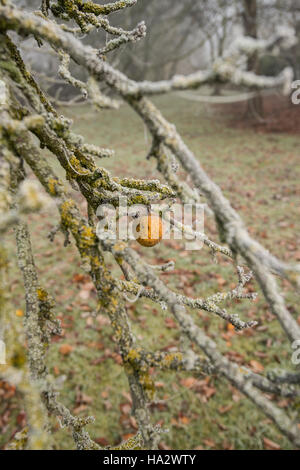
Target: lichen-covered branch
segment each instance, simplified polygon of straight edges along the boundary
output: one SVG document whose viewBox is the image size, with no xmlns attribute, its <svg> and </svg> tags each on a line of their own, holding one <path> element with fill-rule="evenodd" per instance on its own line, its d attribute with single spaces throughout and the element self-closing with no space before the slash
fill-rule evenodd
<svg viewBox="0 0 300 470">
<path fill-rule="evenodd" d="M 150 286 L 166 302 L 173 314 L 182 330 L 207 356 L 217 370 L 251 400 L 269 417 L 273 420 L 281 431 L 293 442 L 295 446 L 299 447 L 300 443 L 300 431 L 298 426 L 280 409 L 255 388 L 255 385 L 266 390 L 262 379 L 257 380 L 255 376 L 247 373 L 236 364 L 232 362 L 218 352 L 216 344 L 195 324 L 191 316 L 186 313 L 184 306 L 178 305 L 177 296 L 164 285 L 151 269 L 150 267 L 143 263 L 137 253 L 123 245 L 114 245 L 108 240 L 102 242 L 106 249 L 112 252 L 115 256 L 124 258 L 134 271 L 141 283 L 146 286 Z"/>
<path fill-rule="evenodd" d="M 238 272 L 240 276 L 238 286 L 229 292 L 223 293 L 218 293 L 211 296 L 206 299 L 193 299 L 181 294 L 174 293 L 176 296 L 178 304 L 187 306 L 193 309 L 201 309 L 208 312 L 213 313 L 234 326 L 238 330 L 249 328 L 256 326 L 258 322 L 254 321 L 244 322 L 235 314 L 229 314 L 225 309 L 221 309 L 218 304 L 228 299 L 255 299 L 257 294 L 253 293 L 244 293 L 243 288 L 247 282 L 251 279 L 252 273 L 245 275 L 242 268 L 238 267 Z M 158 292 L 152 289 L 148 289 L 132 281 L 119 281 L 119 287 L 121 291 L 125 291 L 139 297 L 145 297 L 157 302 L 162 302 L 164 299 L 160 297 Z"/>
</svg>

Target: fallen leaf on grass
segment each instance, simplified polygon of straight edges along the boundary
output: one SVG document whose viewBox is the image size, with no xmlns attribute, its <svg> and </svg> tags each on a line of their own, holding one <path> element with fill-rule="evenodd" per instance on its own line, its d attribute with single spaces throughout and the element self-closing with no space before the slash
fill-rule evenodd
<svg viewBox="0 0 300 470">
<path fill-rule="evenodd" d="M 90 296 L 90 292 L 92 291 L 86 290 L 81 290 L 79 293 L 79 297 L 83 300 L 88 300 Z"/>
<path fill-rule="evenodd" d="M 233 405 L 234 404 L 230 404 L 223 406 L 219 407 L 218 411 L 219 411 L 220 414 L 225 414 L 232 409 Z"/>
<path fill-rule="evenodd" d="M 255 360 L 251 360 L 249 364 L 250 364 L 251 369 L 256 373 L 260 373 L 264 371 L 264 366 L 262 364 Z"/>
<path fill-rule="evenodd" d="M 131 411 L 131 405 L 127 403 L 122 403 L 119 405 L 120 411 L 123 413 L 121 414 L 129 415 Z"/>
<path fill-rule="evenodd" d="M 209 439 L 204 439 L 203 442 L 207 447 L 213 447 L 211 448 L 215 447 L 215 442 L 213 440 Z"/>
<path fill-rule="evenodd" d="M 133 416 L 130 416 L 129 420 L 131 425 L 133 429 L 138 430 L 138 426 L 136 420 Z"/>
<path fill-rule="evenodd" d="M 73 410 L 73 412 L 76 416 L 77 415 L 81 413 L 81 412 L 86 410 L 88 407 L 85 405 L 81 405 L 77 407 Z"/>
<path fill-rule="evenodd" d="M 163 388 L 165 387 L 165 383 L 163 382 L 158 381 L 156 382 L 155 383 L 155 387 L 158 388 Z"/>
<path fill-rule="evenodd" d="M 132 433 L 126 433 L 128 434 L 124 434 L 122 437 L 122 441 L 127 441 L 129 439 L 134 437 L 136 435 Z"/>
<path fill-rule="evenodd" d="M 280 445 L 265 437 L 264 436 L 263 441 L 265 449 L 270 450 L 279 450 L 281 449 Z"/>
<path fill-rule="evenodd" d="M 83 283 L 85 282 L 90 278 L 86 275 L 82 274 L 78 273 L 79 274 L 74 274 L 73 278 L 72 279 L 73 282 L 76 283 Z"/>
<path fill-rule="evenodd" d="M 193 377 L 187 377 L 189 378 L 181 379 L 180 381 L 181 385 L 182 385 L 187 388 L 191 388 L 192 387 L 197 383 L 197 379 L 196 379 Z"/>
<path fill-rule="evenodd" d="M 127 391 L 122 391 L 122 395 L 126 400 L 127 398 L 127 400 L 132 406 L 132 398 L 130 394 L 131 393 L 125 392 Z"/>
<path fill-rule="evenodd" d="M 80 398 L 81 403 L 87 404 L 91 404 L 93 402 L 93 398 L 84 393 L 81 393 Z"/>
<path fill-rule="evenodd" d="M 100 438 L 95 438 L 95 442 L 101 446 L 102 447 L 108 446 L 109 444 L 108 440 L 107 439 L 103 437 L 98 437 Z"/>
<path fill-rule="evenodd" d="M 64 344 L 60 346 L 59 350 L 60 354 L 65 355 L 69 355 L 73 350 L 73 346 L 72 346 L 68 344 Z"/>
<path fill-rule="evenodd" d="M 17 416 L 16 420 L 18 425 L 22 427 L 24 427 L 26 424 L 26 416 L 25 411 L 21 411 Z"/>
<path fill-rule="evenodd" d="M 110 325 L 110 321 L 105 315 L 99 314 L 98 314 L 96 318 L 97 323 L 101 326 L 103 326 Z"/>
<path fill-rule="evenodd" d="M 180 423 L 184 425 L 188 425 L 190 422 L 190 418 L 186 416 L 180 416 L 179 419 Z"/>
<path fill-rule="evenodd" d="M 167 328 L 173 329 L 177 329 L 178 327 L 176 323 L 175 322 L 172 317 L 169 317 L 165 318 L 165 324 Z"/>
<path fill-rule="evenodd" d="M 225 450 L 234 450 L 234 448 L 233 444 L 228 441 L 225 440 L 224 442 L 223 440 L 222 447 Z"/>
<path fill-rule="evenodd" d="M 170 447 L 165 443 L 163 442 L 164 441 L 160 442 L 158 446 L 159 450 L 171 450 L 171 447 Z"/>
</svg>

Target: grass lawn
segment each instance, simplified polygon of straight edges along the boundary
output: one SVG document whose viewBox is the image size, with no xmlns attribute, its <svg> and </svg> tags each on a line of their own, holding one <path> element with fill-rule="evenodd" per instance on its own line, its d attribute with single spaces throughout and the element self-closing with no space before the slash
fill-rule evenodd
<svg viewBox="0 0 300 470">
<path fill-rule="evenodd" d="M 94 415 L 95 423 L 89 426 L 90 435 L 103 445 L 114 445 L 136 433 L 136 422 L 130 415 L 130 401 L 127 382 L 105 313 L 97 311 L 96 296 L 89 280 L 80 267 L 80 259 L 73 245 L 64 248 L 62 235 L 58 234 L 52 244 L 46 236 L 59 219 L 54 208 L 47 213 L 30 215 L 29 220 L 36 262 L 41 282 L 57 300 L 56 311 L 62 322 L 63 336 L 54 338 L 48 356 L 49 368 L 57 383 L 61 399 L 76 415 Z M 166 117 L 174 123 L 207 172 L 221 188 L 244 219 L 252 235 L 285 261 L 300 261 L 299 240 L 300 190 L 299 137 L 295 135 L 263 133 L 231 128 L 216 108 L 207 108 L 199 103 L 185 100 L 175 95 L 154 99 Z M 224 379 L 183 373 L 153 371 L 153 378 L 157 385 L 157 397 L 151 408 L 154 421 L 160 423 L 167 432 L 162 434 L 161 448 L 184 449 L 261 449 L 279 446 L 285 450 L 292 447 L 266 417 Z M 238 313 L 243 319 L 256 319 L 260 325 L 253 330 L 240 333 L 232 332 L 222 320 L 204 312 L 191 312 L 196 321 L 218 344 L 224 354 L 236 361 L 264 373 L 271 369 L 283 367 L 295 370 L 291 362 L 292 351 L 279 325 L 260 294 L 256 302 L 236 301 L 227 306 L 228 310 Z M 63 109 L 65 115 L 74 118 L 74 130 L 84 136 L 88 142 L 115 149 L 115 156 L 98 162 L 116 175 L 152 178 L 161 178 L 156 170 L 154 161 L 144 159 L 151 143 L 142 122 L 125 104 L 120 111 L 95 111 L 87 106 Z M 173 259 L 176 263 L 175 274 L 169 273 L 163 275 L 169 286 L 193 297 L 205 296 L 232 288 L 237 276 L 230 262 L 221 257 L 215 265 L 206 249 L 190 252 L 185 251 L 180 241 L 166 241 L 151 249 L 143 248 L 131 242 L 150 262 L 159 263 Z M 137 340 L 149 349 L 178 347 L 182 339 L 170 313 L 145 300 L 138 300 L 134 305 L 128 304 L 133 330 Z M 10 393 L 2 382 L 0 390 L 0 446 L 4 446 L 14 432 L 24 426 L 26 419 L 18 393 Z M 13 232 L 6 235 L 10 263 L 10 289 L 12 308 L 25 310 L 23 286 L 16 262 Z M 75 448 L 70 433 L 53 420 L 56 449 Z M 295 311 L 296 297 L 283 281 L 281 287 L 290 311 L 300 322 L 300 315 Z M 287 409 L 296 419 L 300 402 L 278 399 L 278 406 Z M 217 234 L 213 220 L 206 218 L 205 231 L 217 242 Z M 46 153 L 52 165 L 58 167 L 52 156 Z M 22 322 L 22 318 L 16 315 L 16 322 Z M 250 288 L 256 290 L 257 286 L 252 282 Z M 86 205 L 80 201 L 83 211 Z"/>
</svg>

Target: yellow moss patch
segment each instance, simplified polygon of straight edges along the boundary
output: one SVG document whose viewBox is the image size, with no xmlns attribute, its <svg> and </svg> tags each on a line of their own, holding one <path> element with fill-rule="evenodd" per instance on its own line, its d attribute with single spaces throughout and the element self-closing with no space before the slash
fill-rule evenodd
<svg viewBox="0 0 300 470">
<path fill-rule="evenodd" d="M 70 227 L 74 226 L 78 227 L 78 221 L 72 216 L 72 212 L 76 207 L 75 202 L 71 199 L 67 199 L 60 207 L 60 209 L 62 221 L 65 225 L 66 227 Z"/>
<path fill-rule="evenodd" d="M 174 362 L 176 361 L 181 362 L 183 358 L 182 353 L 178 352 L 174 353 L 171 353 L 166 355 L 164 359 L 165 364 L 168 366 L 169 366 Z"/>
<path fill-rule="evenodd" d="M 154 399 L 156 390 L 155 387 L 155 385 L 148 371 L 144 372 L 139 375 L 139 381 L 143 388 L 149 400 L 151 401 Z"/>
<path fill-rule="evenodd" d="M 16 351 L 9 362 L 13 367 L 19 368 L 23 367 L 26 362 L 26 355 L 24 350 L 19 350 L 21 351 Z"/>
<path fill-rule="evenodd" d="M 48 187 L 49 193 L 53 196 L 57 195 L 56 194 L 56 185 L 58 182 L 56 179 L 52 178 L 50 178 L 48 182 Z"/>
<path fill-rule="evenodd" d="M 81 229 L 81 246 L 84 247 L 91 247 L 95 245 L 96 240 L 96 236 L 93 228 L 89 226 L 83 226 Z"/>
<path fill-rule="evenodd" d="M 126 357 L 126 360 L 130 362 L 140 359 L 140 353 L 139 351 L 135 349 L 131 349 L 128 353 Z"/>
<path fill-rule="evenodd" d="M 73 155 L 70 159 L 69 161 L 71 168 L 74 171 L 70 173 L 76 172 L 75 173 L 75 175 L 83 175 L 89 174 L 89 171 L 82 167 L 79 160 Z"/>
<path fill-rule="evenodd" d="M 41 301 L 46 301 L 48 297 L 48 295 L 45 289 L 41 288 L 38 288 L 37 291 L 37 296 L 40 302 Z"/>
</svg>

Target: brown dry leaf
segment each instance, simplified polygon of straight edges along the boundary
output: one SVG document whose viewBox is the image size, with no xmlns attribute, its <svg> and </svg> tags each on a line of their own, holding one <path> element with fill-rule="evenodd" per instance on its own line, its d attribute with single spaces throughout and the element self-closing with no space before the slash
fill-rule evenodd
<svg viewBox="0 0 300 470">
<path fill-rule="evenodd" d="M 86 290 L 82 289 L 79 293 L 79 297 L 83 300 L 88 300 L 90 296 L 91 291 L 90 290 Z"/>
<path fill-rule="evenodd" d="M 26 424 L 26 416 L 25 411 L 21 411 L 17 416 L 16 420 L 18 425 L 22 427 L 24 427 Z"/>
<path fill-rule="evenodd" d="M 100 326 L 105 326 L 110 324 L 110 322 L 108 318 L 104 315 L 100 314 L 98 314 L 96 318 L 96 320 Z"/>
<path fill-rule="evenodd" d="M 184 425 L 188 425 L 190 422 L 191 421 L 189 417 L 185 416 L 183 416 L 179 417 L 179 419 L 180 423 Z"/>
<path fill-rule="evenodd" d="M 241 394 L 237 391 L 235 392 L 233 392 L 232 395 L 232 400 L 236 403 L 240 401 L 241 399 Z"/>
<path fill-rule="evenodd" d="M 167 410 L 168 408 L 168 407 L 167 403 L 159 402 L 152 402 L 150 406 L 150 407 L 152 410 L 157 409 L 157 410 L 162 412 Z"/>
<path fill-rule="evenodd" d="M 234 450 L 234 448 L 233 444 L 226 440 L 224 442 L 223 440 L 222 446 L 224 450 Z"/>
<path fill-rule="evenodd" d="M 178 327 L 173 318 L 172 317 L 168 317 L 166 318 L 165 319 L 165 324 L 167 328 L 173 329 L 177 329 Z"/>
<path fill-rule="evenodd" d="M 131 405 L 127 403 L 121 403 L 119 406 L 121 412 L 125 415 L 129 415 L 131 411 Z"/>
<path fill-rule="evenodd" d="M 170 448 L 166 443 L 162 441 L 163 442 L 160 442 L 158 446 L 159 450 L 171 450 L 171 446 Z"/>
<path fill-rule="evenodd" d="M 129 417 L 128 415 L 121 414 L 119 418 L 119 423 L 121 427 L 127 430 L 130 426 Z"/>
<path fill-rule="evenodd" d="M 216 275 L 217 279 L 217 284 L 218 282 L 219 287 L 221 287 L 225 285 L 227 281 L 219 275 Z"/>
<path fill-rule="evenodd" d="M 207 399 L 211 398 L 216 392 L 216 389 L 214 387 L 210 387 L 206 386 L 203 388 L 203 392 Z"/>
<path fill-rule="evenodd" d="M 122 395 L 132 406 L 132 398 L 130 393 L 125 391 L 122 391 Z"/>
<path fill-rule="evenodd" d="M 174 418 L 171 418 L 171 422 L 172 426 L 176 427 L 180 427 L 180 426 L 176 418 L 172 417 Z"/>
<path fill-rule="evenodd" d="M 187 388 L 191 388 L 192 387 L 197 383 L 197 379 L 196 379 L 193 377 L 187 377 L 189 378 L 185 378 L 180 380 L 180 384 Z"/>
<path fill-rule="evenodd" d="M 101 392 L 101 396 L 103 399 L 107 399 L 109 395 L 108 391 L 106 390 Z"/>
<path fill-rule="evenodd" d="M 228 427 L 217 420 L 213 420 L 217 425 L 220 430 L 223 431 L 227 431 L 228 429 Z"/>
<path fill-rule="evenodd" d="M 165 387 L 165 383 L 160 381 L 156 381 L 158 382 L 155 382 L 155 387 L 158 388 L 163 388 Z"/>
<path fill-rule="evenodd" d="M 251 369 L 256 373 L 260 373 L 264 371 L 264 366 L 259 362 L 255 360 L 251 360 L 249 364 L 250 364 Z"/>
<path fill-rule="evenodd" d="M 281 400 L 277 403 L 277 406 L 280 408 L 287 408 L 289 405 L 289 400 L 287 399 L 283 399 Z"/>
<path fill-rule="evenodd" d="M 122 356 L 120 354 L 116 353 L 112 353 L 111 357 L 112 357 L 116 364 L 121 365 L 122 365 L 123 361 Z"/>
<path fill-rule="evenodd" d="M 69 355 L 73 350 L 73 346 L 72 346 L 68 344 L 64 344 L 60 346 L 59 350 L 60 354 L 65 355 Z"/>
<path fill-rule="evenodd" d="M 128 434 L 124 434 L 122 437 L 122 441 L 127 441 L 129 439 L 134 437 L 136 435 L 133 433 L 126 433 Z"/>
<path fill-rule="evenodd" d="M 98 350 L 104 350 L 105 348 L 104 344 L 100 342 L 98 342 L 92 341 L 87 344 L 88 347 L 91 348 Z"/>
<path fill-rule="evenodd" d="M 8 388 L 4 396 L 5 400 L 7 400 L 14 396 L 16 392 L 16 390 L 15 386 L 12 386 Z"/>
<path fill-rule="evenodd" d="M 107 411 L 111 410 L 113 406 L 112 405 L 110 401 L 109 400 L 105 400 L 104 402 L 104 406 Z"/>
<path fill-rule="evenodd" d="M 78 274 L 74 274 L 73 278 L 72 279 L 73 282 L 76 283 L 84 283 L 88 278 L 89 280 L 89 277 L 83 274 L 79 273 Z"/>
<path fill-rule="evenodd" d="M 109 444 L 108 440 L 107 439 L 103 437 L 98 437 L 100 438 L 96 438 L 94 439 L 96 443 L 100 445 L 102 447 L 108 446 Z"/>
<path fill-rule="evenodd" d="M 87 395 L 88 394 L 81 393 L 80 399 L 82 403 L 89 404 L 91 404 L 93 402 L 93 398 Z"/>
<path fill-rule="evenodd" d="M 263 352 L 257 351 L 253 353 L 255 354 L 254 355 L 260 358 L 267 358 L 268 356 L 268 354 Z"/>
<path fill-rule="evenodd" d="M 264 436 L 263 441 L 265 449 L 270 450 L 279 450 L 281 449 L 280 445 L 265 437 Z"/>
<path fill-rule="evenodd" d="M 95 286 L 94 286 L 93 282 L 85 282 L 82 287 L 82 290 L 85 290 L 90 291 L 95 290 Z"/>
<path fill-rule="evenodd" d="M 88 305 L 80 304 L 80 309 L 84 312 L 89 312 L 91 311 L 91 307 Z M 84 318 L 85 318 L 85 315 L 87 314 L 82 314 L 81 317 Z"/>
<path fill-rule="evenodd" d="M 259 236 L 264 239 L 267 239 L 268 237 L 268 235 L 266 231 L 261 231 L 263 232 L 260 232 Z"/>
<path fill-rule="evenodd" d="M 15 395 L 16 391 L 16 387 L 13 385 L 11 385 L 6 382 L 0 382 L 1 394 L 5 399 L 8 399 Z"/>
<path fill-rule="evenodd" d="M 215 447 L 215 442 L 213 440 L 209 439 L 204 439 L 203 442 L 207 447 L 213 447 L 211 448 Z"/>
<path fill-rule="evenodd" d="M 243 364 L 244 362 L 244 355 L 235 351 L 227 351 L 225 354 L 225 356 L 237 363 L 239 364 Z"/>
<path fill-rule="evenodd" d="M 94 323 L 94 321 L 93 317 L 90 316 L 86 318 L 86 324 L 88 327 L 92 327 Z"/>
<path fill-rule="evenodd" d="M 232 409 L 233 405 L 234 404 L 227 404 L 229 405 L 222 406 L 218 408 L 219 413 L 221 414 L 225 414 Z"/>
<path fill-rule="evenodd" d="M 129 421 L 133 429 L 138 430 L 138 426 L 136 420 L 133 416 L 130 416 Z"/>
<path fill-rule="evenodd" d="M 83 411 L 84 411 L 88 408 L 87 406 L 82 404 L 82 405 L 79 406 L 74 409 L 73 412 L 76 416 L 77 415 Z"/>
</svg>

